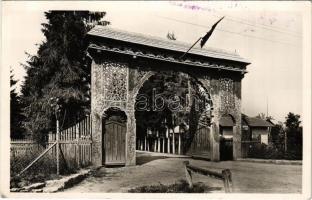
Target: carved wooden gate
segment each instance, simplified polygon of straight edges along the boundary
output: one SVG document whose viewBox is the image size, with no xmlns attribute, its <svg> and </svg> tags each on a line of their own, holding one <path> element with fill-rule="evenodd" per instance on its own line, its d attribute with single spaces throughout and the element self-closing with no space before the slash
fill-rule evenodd
<svg viewBox="0 0 312 200">
<path fill-rule="evenodd" d="M 207 159 L 211 159 L 211 148 L 210 141 L 211 143 L 210 136 L 210 130 L 209 126 L 203 125 L 200 124 L 198 129 L 193 137 L 191 145 L 187 153 L 187 154 L 195 157 L 199 157 Z"/>
<path fill-rule="evenodd" d="M 126 151 L 125 146 L 126 132 L 127 128 L 125 123 L 123 123 L 111 120 L 107 120 L 105 123 L 104 143 L 105 153 L 105 157 L 103 160 L 105 161 L 104 165 L 125 165 L 126 159 Z"/>
<path fill-rule="evenodd" d="M 195 78 L 198 83 L 203 86 L 204 92 L 209 94 L 212 102 L 215 102 L 211 113 L 214 119 L 211 124 L 218 125 L 219 116 L 226 114 L 232 114 L 236 121 L 233 145 L 235 157 L 240 157 L 241 151 L 240 135 L 241 129 L 241 81 L 245 73 L 247 73 L 246 68 L 249 62 L 235 53 L 226 52 L 218 50 L 203 48 L 194 48 L 194 50 L 182 59 L 181 55 L 187 51 L 189 46 L 182 43 L 169 41 L 133 33 L 117 30 L 102 26 L 95 26 L 88 34 L 88 38 L 90 42 L 88 49 L 89 56 L 92 61 L 91 72 L 91 97 L 92 101 L 91 105 L 92 127 L 92 163 L 97 166 L 101 166 L 105 162 L 104 158 L 105 154 L 102 150 L 104 139 L 102 137 L 103 129 L 101 116 L 104 110 L 110 107 L 117 107 L 127 112 L 126 156 L 126 165 L 135 165 L 136 161 L 136 120 L 135 115 L 136 99 L 140 89 L 147 80 L 153 75 L 158 73 L 167 71 L 180 72 L 187 74 Z M 195 138 L 193 144 L 187 143 L 188 149 L 194 148 L 194 144 L 198 147 L 194 154 L 201 154 L 213 160 L 219 160 L 219 149 L 218 140 L 214 139 L 210 143 L 209 138 L 210 134 L 209 127 L 201 127 L 197 134 L 194 133 Z M 213 135 L 219 135 L 219 128 L 213 129 Z"/>
</svg>

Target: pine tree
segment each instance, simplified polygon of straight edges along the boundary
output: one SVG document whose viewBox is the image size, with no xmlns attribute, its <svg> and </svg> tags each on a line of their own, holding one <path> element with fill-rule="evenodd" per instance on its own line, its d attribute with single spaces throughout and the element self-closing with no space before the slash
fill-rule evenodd
<svg viewBox="0 0 312 200">
<path fill-rule="evenodd" d="M 27 130 L 33 137 L 36 141 L 43 141 L 46 133 L 54 128 L 55 121 L 50 100 L 54 97 L 61 99 L 63 109 L 62 113 L 61 124 L 62 127 L 68 126 L 75 122 L 90 112 L 90 61 L 87 56 L 87 52 L 88 42 L 85 37 L 88 31 L 95 25 L 107 25 L 110 23 L 105 21 L 99 21 L 105 16 L 106 12 L 72 11 L 50 11 L 44 13 L 48 23 L 42 24 L 42 29 L 45 39 L 39 47 L 37 55 L 30 55 L 26 65 L 27 75 L 22 90 L 23 103 L 25 107 L 25 112 L 27 119 L 24 123 Z"/>
<path fill-rule="evenodd" d="M 14 77 L 13 70 L 10 70 L 10 137 L 16 139 L 25 137 L 24 136 L 24 130 L 22 126 L 22 122 L 24 118 L 23 114 L 22 113 L 22 107 L 20 102 L 20 98 L 17 93 L 16 90 L 16 85 L 18 81 L 14 79 Z"/>
</svg>

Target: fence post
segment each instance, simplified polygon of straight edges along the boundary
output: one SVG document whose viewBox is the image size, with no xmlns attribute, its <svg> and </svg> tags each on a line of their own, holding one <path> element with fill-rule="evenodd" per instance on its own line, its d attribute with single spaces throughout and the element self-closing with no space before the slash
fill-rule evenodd
<svg viewBox="0 0 312 200">
<path fill-rule="evenodd" d="M 60 151 L 59 147 L 60 149 L 59 142 L 59 138 L 60 134 L 59 130 L 60 132 L 59 127 L 59 120 L 57 117 L 56 124 L 56 152 L 57 156 L 56 154 L 57 159 L 56 157 L 57 167 L 57 175 L 61 174 L 60 173 L 60 169 L 59 156 L 60 152 L 59 149 Z"/>
<path fill-rule="evenodd" d="M 192 189 L 193 188 L 192 177 L 191 171 L 187 169 L 187 165 L 189 165 L 189 161 L 185 161 L 184 162 L 183 161 L 185 170 L 186 178 L 186 179 L 189 185 L 189 188 Z"/>
<path fill-rule="evenodd" d="M 231 173 L 229 169 L 224 169 L 226 170 L 222 170 L 223 180 L 224 182 L 225 192 L 228 193 L 232 192 L 232 177 Z"/>
</svg>

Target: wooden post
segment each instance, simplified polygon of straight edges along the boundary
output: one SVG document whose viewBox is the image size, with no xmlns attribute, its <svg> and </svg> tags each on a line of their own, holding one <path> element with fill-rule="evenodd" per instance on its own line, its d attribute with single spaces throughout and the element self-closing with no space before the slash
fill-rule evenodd
<svg viewBox="0 0 312 200">
<path fill-rule="evenodd" d="M 184 162 L 185 173 L 187 182 L 188 182 L 190 190 L 191 189 L 193 188 L 192 177 L 191 171 L 187 169 L 187 165 L 189 165 L 189 161 L 184 161 L 183 164 Z"/>
<path fill-rule="evenodd" d="M 59 125 L 59 120 L 57 117 L 56 124 L 56 154 L 57 170 L 57 175 L 61 174 L 60 173 L 60 162 L 59 158 L 60 150 L 59 141 L 60 137 L 59 139 L 60 134 Z"/>
<path fill-rule="evenodd" d="M 162 141 L 163 145 L 162 146 L 162 153 L 165 153 L 165 138 L 163 136 Z"/>
<path fill-rule="evenodd" d="M 154 152 L 157 152 L 157 139 L 154 139 Z"/>
<path fill-rule="evenodd" d="M 181 155 L 181 131 L 178 136 L 178 154 Z"/>
<path fill-rule="evenodd" d="M 223 181 L 224 181 L 225 192 L 228 193 L 232 192 L 232 186 L 233 188 L 232 181 L 232 177 L 231 173 L 229 169 L 224 169 L 226 170 L 222 170 Z"/>
<path fill-rule="evenodd" d="M 171 154 L 170 153 L 170 136 L 168 134 L 167 145 L 167 153 Z"/>
<path fill-rule="evenodd" d="M 173 128 L 173 132 L 172 145 L 172 153 L 175 154 L 175 133 Z"/>
<path fill-rule="evenodd" d="M 157 146 L 158 144 L 157 148 L 157 152 L 161 152 L 161 146 L 160 137 L 158 135 L 157 141 L 158 139 Z"/>
<path fill-rule="evenodd" d="M 79 143 L 80 135 L 80 122 L 78 122 L 76 126 L 76 133 L 75 137 L 76 141 L 75 140 L 76 144 L 76 156 L 77 166 L 80 167 L 80 147 Z"/>
<path fill-rule="evenodd" d="M 143 141 L 140 140 L 140 150 L 143 151 Z"/>
<path fill-rule="evenodd" d="M 150 151 L 150 145 L 149 141 L 151 140 L 147 139 L 147 151 Z"/>
</svg>

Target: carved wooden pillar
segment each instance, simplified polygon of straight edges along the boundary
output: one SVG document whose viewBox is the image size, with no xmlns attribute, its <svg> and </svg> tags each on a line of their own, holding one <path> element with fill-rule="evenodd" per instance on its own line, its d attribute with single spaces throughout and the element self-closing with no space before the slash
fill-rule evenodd
<svg viewBox="0 0 312 200">
<path fill-rule="evenodd" d="M 210 128 L 211 128 L 210 134 L 211 150 L 211 160 L 214 161 L 218 161 L 220 160 L 219 143 L 219 128 L 217 124 L 216 123 L 212 123 Z"/>
<path fill-rule="evenodd" d="M 127 127 L 126 142 L 126 165 L 128 166 L 135 165 L 136 163 L 136 151 L 135 153 L 136 146 L 135 148 L 136 140 L 136 123 L 135 114 L 134 110 L 129 110 L 131 111 L 128 111 Z"/>
<path fill-rule="evenodd" d="M 241 146 L 241 139 L 242 135 L 241 126 L 241 114 L 240 109 L 241 111 L 240 99 L 239 99 L 235 97 L 235 126 L 233 126 L 233 159 L 235 160 L 242 157 Z"/>
</svg>

